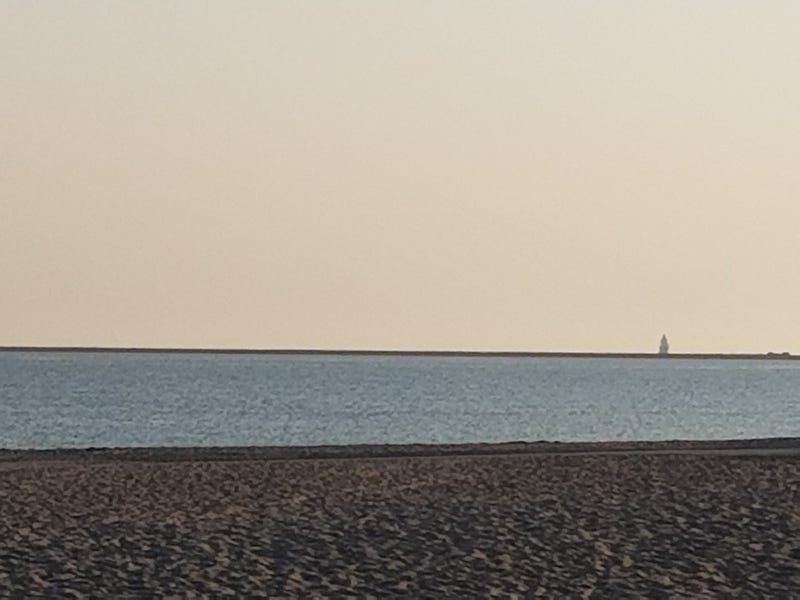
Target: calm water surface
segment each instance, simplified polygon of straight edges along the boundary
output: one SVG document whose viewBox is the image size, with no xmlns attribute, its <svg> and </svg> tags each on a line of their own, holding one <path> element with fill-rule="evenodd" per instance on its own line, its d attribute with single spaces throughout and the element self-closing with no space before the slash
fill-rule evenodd
<svg viewBox="0 0 800 600">
<path fill-rule="evenodd" d="M 181 445 L 281 445 L 539 440 L 607 440 L 722 439 L 800 435 L 800 412 L 797 400 L 800 389 L 800 362 L 778 361 L 443 357 L 308 355 L 275 355 L 0 352 L 0 446 L 15 448 Z"/>
</svg>

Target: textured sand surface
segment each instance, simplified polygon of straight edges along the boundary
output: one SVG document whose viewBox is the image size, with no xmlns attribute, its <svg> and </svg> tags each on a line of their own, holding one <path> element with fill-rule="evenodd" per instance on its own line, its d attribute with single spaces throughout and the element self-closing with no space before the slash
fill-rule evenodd
<svg viewBox="0 0 800 600">
<path fill-rule="evenodd" d="M 242 597 L 361 598 L 586 597 L 607 598 L 800 597 L 800 459 L 787 441 L 783 454 L 570 453 L 575 447 L 553 454 L 550 445 L 532 453 L 380 458 L 273 459 L 282 452 L 253 449 L 0 453 L 0 597 Z"/>
</svg>

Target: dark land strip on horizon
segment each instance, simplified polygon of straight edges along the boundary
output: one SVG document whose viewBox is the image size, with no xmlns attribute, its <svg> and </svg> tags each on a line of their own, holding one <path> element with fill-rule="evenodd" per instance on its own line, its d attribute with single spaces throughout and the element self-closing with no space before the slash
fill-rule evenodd
<svg viewBox="0 0 800 600">
<path fill-rule="evenodd" d="M 800 360 L 800 355 L 793 355 L 787 352 L 747 353 L 672 353 L 666 354 L 650 353 L 598 352 L 567 352 L 436 350 L 374 350 L 328 349 L 242 349 L 129 347 L 37 346 L 0 346 L 0 352 L 52 352 L 75 353 L 139 353 L 162 354 L 248 354 L 259 355 L 366 356 L 452 357 L 519 358 L 604 358 L 627 359 L 727 359 L 750 360 Z"/>
</svg>

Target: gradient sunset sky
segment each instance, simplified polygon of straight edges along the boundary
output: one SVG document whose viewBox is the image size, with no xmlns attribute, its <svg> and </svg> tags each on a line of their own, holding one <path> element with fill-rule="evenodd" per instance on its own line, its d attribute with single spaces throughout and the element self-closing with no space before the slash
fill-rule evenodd
<svg viewBox="0 0 800 600">
<path fill-rule="evenodd" d="M 676 352 L 800 351 L 800 2 L 733 0 L 487 2 L 457 1 L 1 1 L 0 15 L 0 345 L 67 345 L 292 348 L 655 351 L 665 331 Z"/>
</svg>

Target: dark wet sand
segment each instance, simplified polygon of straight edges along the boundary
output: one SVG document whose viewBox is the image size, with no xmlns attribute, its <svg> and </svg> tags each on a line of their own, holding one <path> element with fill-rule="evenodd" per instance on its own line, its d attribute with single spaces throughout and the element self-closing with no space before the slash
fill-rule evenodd
<svg viewBox="0 0 800 600">
<path fill-rule="evenodd" d="M 214 597 L 387 598 L 568 597 L 633 598 L 800 597 L 800 439 L 747 442 L 640 444 L 516 444 L 422 447 L 164 449 L 24 452 L 0 451 L 0 597 Z"/>
</svg>

